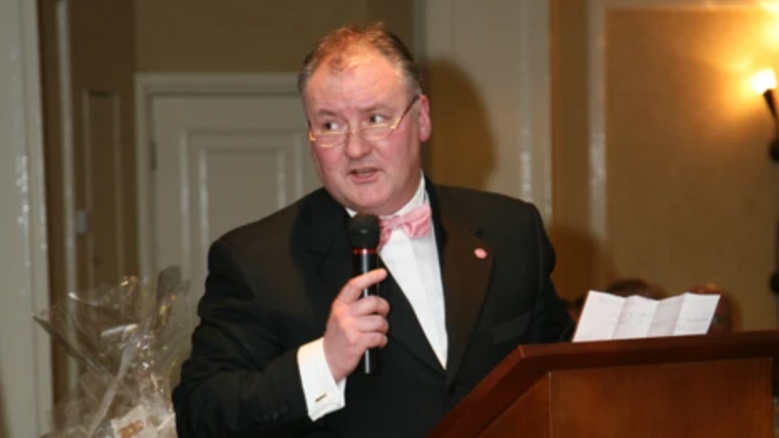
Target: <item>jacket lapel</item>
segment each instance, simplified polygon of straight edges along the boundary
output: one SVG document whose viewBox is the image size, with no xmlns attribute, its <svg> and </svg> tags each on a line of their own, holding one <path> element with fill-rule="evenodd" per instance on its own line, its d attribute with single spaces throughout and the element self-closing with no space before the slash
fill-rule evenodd
<svg viewBox="0 0 779 438">
<path fill-rule="evenodd" d="M 348 213 L 323 189 L 314 193 L 304 218 L 304 227 L 309 233 L 310 251 L 316 256 L 316 275 L 330 287 L 324 288 L 315 288 L 312 298 L 316 304 L 314 307 L 318 317 L 326 325 L 332 303 L 340 290 L 352 276 L 351 249 L 347 234 L 348 218 Z"/>
<path fill-rule="evenodd" d="M 448 352 L 446 372 L 447 387 L 452 383 L 459 370 L 488 289 L 493 259 L 492 248 L 478 236 L 480 226 L 459 207 L 456 201 L 445 187 L 434 187 L 428 181 L 429 192 L 434 213 L 445 300 L 446 324 L 448 339 Z M 477 255 L 477 250 L 483 257 Z"/>
</svg>

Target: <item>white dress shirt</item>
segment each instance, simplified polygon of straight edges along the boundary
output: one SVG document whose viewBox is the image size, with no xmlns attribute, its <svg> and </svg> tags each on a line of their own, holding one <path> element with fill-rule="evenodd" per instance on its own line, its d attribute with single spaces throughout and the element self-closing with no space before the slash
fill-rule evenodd
<svg viewBox="0 0 779 438">
<path fill-rule="evenodd" d="M 413 239 L 409 237 L 401 230 L 394 230 L 388 240 L 380 250 L 381 259 L 410 303 L 425 334 L 442 366 L 446 368 L 447 346 L 444 299 L 439 260 L 434 227 L 431 227 L 431 233 L 425 237 Z M 297 354 L 299 368 L 309 416 L 314 421 L 345 406 L 345 391 L 346 379 L 336 382 L 332 376 L 324 354 L 323 339 L 320 338 L 300 347 Z M 403 214 L 428 202 L 424 177 L 420 174 L 420 183 L 416 193 L 408 203 L 395 214 Z M 347 209 L 351 217 L 357 213 Z"/>
</svg>

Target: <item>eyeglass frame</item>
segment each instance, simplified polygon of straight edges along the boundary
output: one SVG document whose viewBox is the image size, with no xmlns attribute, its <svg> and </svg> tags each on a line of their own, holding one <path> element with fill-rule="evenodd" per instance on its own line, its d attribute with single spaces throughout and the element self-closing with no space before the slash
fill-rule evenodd
<svg viewBox="0 0 779 438">
<path fill-rule="evenodd" d="M 328 149 L 340 146 L 348 142 L 349 138 L 352 134 L 378 129 L 385 129 L 385 126 L 377 127 L 367 127 L 355 129 L 347 129 L 342 132 L 323 133 L 316 135 L 312 131 L 310 119 L 308 122 L 309 127 L 308 132 L 309 141 L 322 149 Z M 398 119 L 392 125 L 387 128 L 388 132 L 386 136 L 372 141 L 384 140 L 390 136 L 398 129 L 409 112 L 416 102 L 420 100 L 421 95 L 417 94 L 410 102 Z M 322 146 L 321 144 L 317 144 L 317 140 L 321 137 L 334 136 L 337 135 L 343 135 L 344 137 L 343 141 L 327 146 Z"/>
</svg>

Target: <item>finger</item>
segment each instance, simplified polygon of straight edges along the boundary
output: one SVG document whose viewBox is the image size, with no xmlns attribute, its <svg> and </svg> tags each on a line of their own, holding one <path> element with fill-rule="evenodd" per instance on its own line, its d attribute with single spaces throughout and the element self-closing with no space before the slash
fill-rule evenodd
<svg viewBox="0 0 779 438">
<path fill-rule="evenodd" d="M 378 296 L 368 296 L 349 304 L 351 316 L 352 315 L 357 317 L 366 315 L 375 314 L 381 315 L 385 317 L 388 315 L 390 307 L 388 302 L 383 298 Z"/>
<path fill-rule="evenodd" d="M 384 317 L 378 315 L 370 315 L 359 318 L 355 320 L 355 329 L 361 332 L 366 333 L 376 332 L 384 334 L 388 333 L 389 325 L 387 321 Z"/>
<path fill-rule="evenodd" d="M 351 303 L 357 301 L 360 297 L 363 290 L 384 280 L 387 276 L 387 272 L 385 269 L 379 268 L 353 278 L 342 288 L 336 300 L 345 303 Z"/>
<path fill-rule="evenodd" d="M 365 343 L 366 341 L 365 349 L 376 348 L 376 347 L 381 348 L 385 347 L 388 343 L 388 339 L 386 335 L 381 333 L 373 333 L 365 336 Z"/>
</svg>

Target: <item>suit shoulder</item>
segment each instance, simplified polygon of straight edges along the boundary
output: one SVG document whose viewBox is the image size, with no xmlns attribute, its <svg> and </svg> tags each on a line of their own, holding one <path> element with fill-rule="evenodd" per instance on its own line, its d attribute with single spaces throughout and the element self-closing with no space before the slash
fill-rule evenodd
<svg viewBox="0 0 779 438">
<path fill-rule="evenodd" d="M 241 225 L 226 232 L 216 240 L 231 244 L 233 246 L 240 246 L 241 243 L 250 241 L 261 240 L 270 234 L 277 235 L 290 225 L 299 210 L 299 204 L 295 203 L 265 217 L 252 222 Z"/>
<path fill-rule="evenodd" d="M 495 247 L 524 248 L 531 248 L 539 243 L 546 248 L 548 240 L 545 224 L 537 208 L 532 203 L 516 198 L 498 193 L 482 191 L 466 188 L 443 188 L 448 196 L 458 206 L 459 214 L 466 218 L 471 224 L 478 225 L 480 232 L 480 237 Z"/>
</svg>

